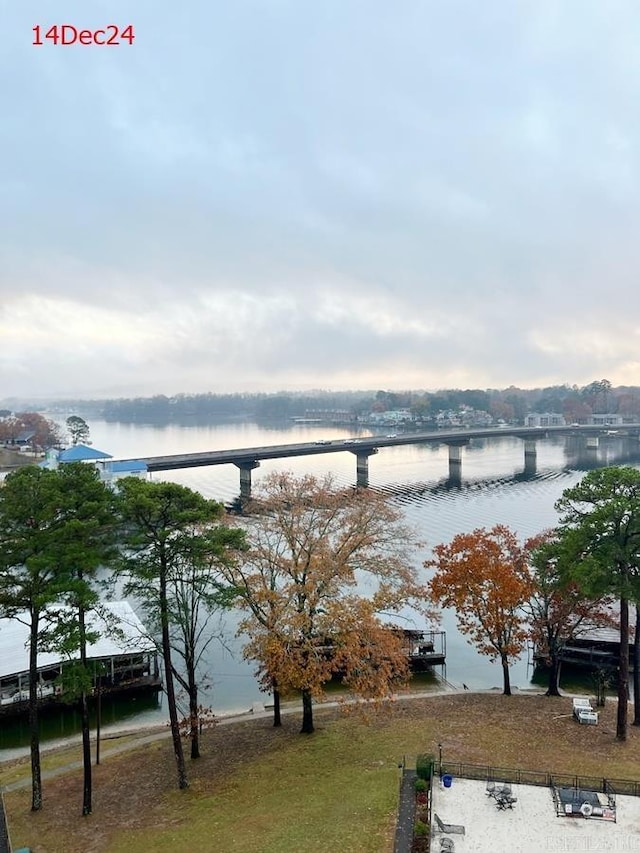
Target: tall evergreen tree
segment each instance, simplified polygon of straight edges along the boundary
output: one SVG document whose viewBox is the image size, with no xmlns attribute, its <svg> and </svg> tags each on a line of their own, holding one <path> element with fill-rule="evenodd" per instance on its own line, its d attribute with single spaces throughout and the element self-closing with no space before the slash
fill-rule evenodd
<svg viewBox="0 0 640 853">
<path fill-rule="evenodd" d="M 572 557 L 574 579 L 592 596 L 613 595 L 619 600 L 620 636 L 618 674 L 618 707 L 616 736 L 618 740 L 626 741 L 627 731 L 629 688 L 629 602 L 640 600 L 640 471 L 629 467 L 612 467 L 591 471 L 575 486 L 564 491 L 556 507 L 562 515 L 559 531 L 562 546 Z"/>
<path fill-rule="evenodd" d="M 66 419 L 66 426 L 72 441 L 72 445 L 82 444 L 86 444 L 89 442 L 90 432 L 90 428 L 84 419 L 76 415 L 72 415 Z"/>
<path fill-rule="evenodd" d="M 80 704 L 83 752 L 83 796 L 82 815 L 89 815 L 92 810 L 92 783 L 88 694 L 93 682 L 87 664 L 87 644 L 98 637 L 87 631 L 86 617 L 88 612 L 97 606 L 99 597 L 95 582 L 96 570 L 114 560 L 116 556 L 114 544 L 116 518 L 113 492 L 101 481 L 95 467 L 81 463 L 62 465 L 58 470 L 62 505 L 71 522 L 65 530 L 66 550 L 66 588 L 62 598 L 70 605 L 72 617 L 62 625 L 69 653 L 78 659 L 78 691 Z"/>
<path fill-rule="evenodd" d="M 74 601 L 79 614 L 94 598 L 86 579 L 102 561 L 106 554 L 101 530 L 111 498 L 109 490 L 100 482 L 94 468 L 78 463 L 53 471 L 34 467 L 24 468 L 8 476 L 0 493 L 0 614 L 20 620 L 29 626 L 29 716 L 32 780 L 32 811 L 42 808 L 42 791 L 37 694 L 38 679 L 37 654 L 44 641 L 45 632 L 49 632 L 49 644 L 57 635 L 57 642 L 68 644 L 76 620 L 61 616 L 56 606 Z M 83 812 L 90 811 L 90 783 L 89 798 L 83 800 Z M 85 770 L 91 775 L 85 752 Z"/>
<path fill-rule="evenodd" d="M 165 673 L 165 683 L 179 787 L 184 789 L 188 784 L 180 731 L 175 685 L 176 678 L 188 691 L 190 710 L 190 730 L 192 737 L 192 757 L 198 757 L 198 689 L 196 671 L 203 646 L 208 642 L 202 630 L 206 625 L 206 614 L 229 603 L 224 582 L 218 577 L 217 566 L 232 560 L 234 550 L 243 547 L 243 533 L 219 524 L 223 514 L 222 506 L 183 486 L 171 483 L 154 483 L 126 477 L 119 482 L 120 510 L 124 526 L 123 544 L 125 549 L 120 568 L 125 574 L 124 594 L 136 596 L 159 629 Z M 185 665 L 185 674 L 180 673 L 175 661 L 176 648 Z"/>
</svg>

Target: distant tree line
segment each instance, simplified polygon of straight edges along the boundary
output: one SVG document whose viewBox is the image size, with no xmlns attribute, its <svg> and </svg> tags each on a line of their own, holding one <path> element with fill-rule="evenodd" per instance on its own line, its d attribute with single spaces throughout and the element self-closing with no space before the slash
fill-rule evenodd
<svg viewBox="0 0 640 853">
<path fill-rule="evenodd" d="M 310 409 L 326 409 L 350 411 L 368 396 L 367 392 L 325 392 L 316 394 L 279 393 L 275 394 L 181 394 L 171 397 L 161 395 L 145 398 L 111 400 L 104 402 L 101 414 L 106 420 L 147 422 L 166 421 L 200 421 L 218 418 L 247 418 L 271 420 L 305 416 Z"/>
<path fill-rule="evenodd" d="M 619 414 L 640 419 L 640 388 L 633 386 L 613 387 L 609 380 L 601 379 L 582 386 L 564 384 L 526 390 L 513 386 L 503 389 L 446 389 L 433 392 L 415 390 L 341 391 L 217 394 L 211 393 L 174 395 L 87 401 L 75 400 L 59 401 L 51 406 L 73 408 L 93 417 L 100 417 L 110 421 L 135 422 L 201 422 L 226 418 L 275 420 L 306 416 L 315 411 L 333 411 L 354 420 L 363 419 L 370 413 L 406 409 L 413 419 L 428 423 L 441 412 L 456 411 L 463 407 L 489 413 L 494 419 L 520 424 L 529 411 L 561 413 L 571 423 L 599 413 Z"/>
</svg>

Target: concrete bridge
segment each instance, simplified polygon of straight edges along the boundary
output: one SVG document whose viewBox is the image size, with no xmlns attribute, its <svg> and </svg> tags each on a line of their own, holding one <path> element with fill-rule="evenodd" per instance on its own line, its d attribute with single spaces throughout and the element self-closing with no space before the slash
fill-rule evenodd
<svg viewBox="0 0 640 853">
<path fill-rule="evenodd" d="M 614 428 L 602 426 L 515 427 L 441 430 L 430 432 L 327 440 L 270 446 L 138 458 L 146 464 L 149 472 L 215 465 L 234 464 L 240 471 L 240 497 L 245 500 L 251 497 L 251 472 L 265 460 L 344 452 L 349 452 L 356 456 L 356 481 L 358 486 L 369 486 L 369 457 L 379 452 L 380 448 L 419 444 L 446 444 L 449 449 L 449 478 L 452 483 L 461 482 L 462 450 L 473 439 L 517 437 L 523 440 L 525 472 L 535 474 L 537 454 L 536 441 L 555 435 L 586 436 L 588 449 L 596 452 L 601 436 L 615 433 L 616 437 L 640 436 L 640 423 Z"/>
</svg>

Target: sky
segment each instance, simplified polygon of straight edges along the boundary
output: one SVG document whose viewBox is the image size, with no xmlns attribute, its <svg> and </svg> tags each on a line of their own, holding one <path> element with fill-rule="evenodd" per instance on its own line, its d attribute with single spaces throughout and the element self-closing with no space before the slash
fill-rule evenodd
<svg viewBox="0 0 640 853">
<path fill-rule="evenodd" d="M 607 378 L 615 384 L 640 384 L 640 191 L 640 7 L 630 0 L 290 0 L 0 0 L 0 397 L 105 397 L 179 393 L 277 390 L 542 386 Z M 132 45 L 31 44 L 57 23 L 92 30 L 132 25 Z"/>
</svg>

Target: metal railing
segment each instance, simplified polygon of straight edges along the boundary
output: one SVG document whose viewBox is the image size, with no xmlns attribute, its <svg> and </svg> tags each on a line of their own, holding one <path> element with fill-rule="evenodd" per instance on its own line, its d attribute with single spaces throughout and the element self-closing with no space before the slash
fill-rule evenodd
<svg viewBox="0 0 640 853">
<path fill-rule="evenodd" d="M 435 771 L 440 775 L 447 774 L 473 780 L 496 780 L 517 784 L 547 787 L 562 787 L 598 791 L 610 796 L 623 795 L 640 797 L 640 781 L 574 774 L 554 773 L 543 771 L 508 768 L 462 762 L 435 761 Z"/>
<path fill-rule="evenodd" d="M 431 764 L 428 782 L 427 785 L 428 794 L 427 799 L 427 824 L 431 829 L 432 823 L 432 816 L 433 798 L 432 794 L 434 777 L 435 773 L 434 769 L 435 765 Z M 428 842 L 429 852 L 431 849 L 431 833 L 429 833 Z"/>
</svg>

